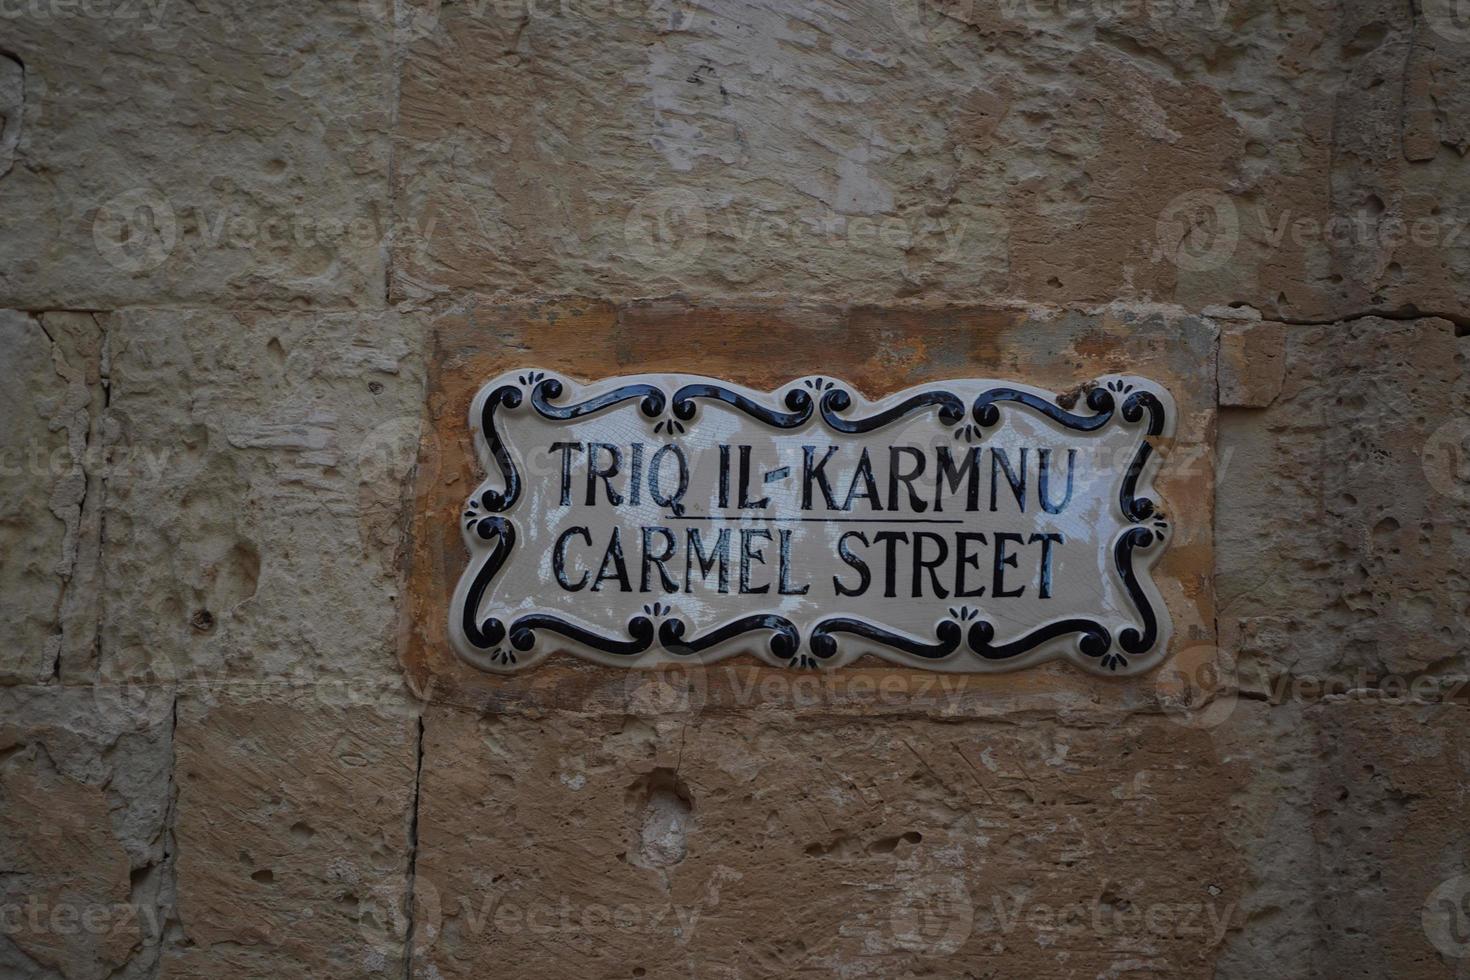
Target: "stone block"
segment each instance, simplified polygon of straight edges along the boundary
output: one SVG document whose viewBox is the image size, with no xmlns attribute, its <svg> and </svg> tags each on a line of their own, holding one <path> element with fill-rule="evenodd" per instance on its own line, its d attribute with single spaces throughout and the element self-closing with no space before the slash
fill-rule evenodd
<svg viewBox="0 0 1470 980">
<path fill-rule="evenodd" d="M 156 976 L 162 941 L 173 902 L 168 824 L 172 801 L 173 704 L 170 695 L 117 698 L 116 692 L 55 685 L 0 688 L 0 927 L 0 974 L 11 977 L 81 980 L 136 980 Z"/>
<path fill-rule="evenodd" d="M 95 645 L 96 564 L 100 540 L 101 484 L 103 465 L 101 427 L 105 402 L 105 355 L 102 331 L 92 314 L 52 313 L 36 316 L 5 310 L 0 313 L 0 346 L 7 352 L 2 364 L 6 382 L 0 386 L 0 457 L 3 461 L 0 527 L 0 549 L 6 557 L 0 568 L 0 590 L 7 596 L 10 613 L 0 619 L 0 683 L 40 683 L 62 672 L 63 662 L 90 663 Z"/>
<path fill-rule="evenodd" d="M 291 2 L 267 2 L 244 8 L 144 0 L 138 3 L 26 3 L 9 10 L 0 62 L 0 213 L 7 215 L 7 233 L 0 245 L 0 303 L 31 309 L 215 303 L 279 306 L 302 302 L 381 307 L 388 214 L 391 31 L 372 3 L 304 7 Z"/>
<path fill-rule="evenodd" d="M 1220 337 L 1219 366 L 1219 400 L 1221 407 L 1260 408 L 1268 406 L 1281 390 L 1285 366 L 1285 328 L 1282 324 L 1266 322 L 1245 324 L 1231 323 L 1223 327 Z"/>
<path fill-rule="evenodd" d="M 1320 856 L 1314 890 L 1319 929 L 1314 965 L 1323 977 L 1463 977 L 1470 941 L 1465 932 L 1467 898 L 1470 894 L 1470 852 L 1457 799 L 1470 749 L 1465 704 L 1419 705 L 1399 694 L 1317 706 L 1307 715 L 1320 765 L 1310 804 L 1317 815 L 1313 830 Z"/>
<path fill-rule="evenodd" d="M 1385 674 L 1410 678 L 1430 670 L 1450 676 L 1465 674 L 1467 582 L 1463 572 L 1470 487 L 1463 468 L 1467 393 L 1462 371 L 1465 341 L 1448 321 L 1433 319 L 1402 321 L 1367 318 L 1347 323 L 1286 329 L 1285 378 L 1278 397 L 1264 411 L 1222 412 L 1220 434 L 1220 484 L 1217 522 L 1220 637 L 1241 658 L 1241 682 L 1262 693 L 1287 674 L 1369 687 Z"/>
<path fill-rule="evenodd" d="M 1446 14 L 1440 31 L 1404 6 L 1161 4 L 1135 9 L 1053 3 L 928 5 L 870 0 L 831 9 L 568 1 L 550 8 L 516 3 L 452 4 L 415 20 L 402 65 L 394 192 L 395 222 L 413 232 L 394 238 L 391 295 L 415 299 L 474 288 L 508 299 L 590 294 L 616 301 L 671 293 L 701 299 L 760 296 L 843 303 L 970 302 L 998 297 L 1049 303 L 1169 302 L 1194 311 L 1213 304 L 1250 306 L 1272 319 L 1315 320 L 1379 311 L 1455 312 L 1467 306 L 1470 206 L 1463 165 L 1464 39 Z"/>
<path fill-rule="evenodd" d="M 232 679 L 261 683 L 347 681 L 368 686 L 395 678 L 399 549 L 408 476 L 417 446 L 423 391 L 421 333 L 415 319 L 397 314 L 289 314 L 135 311 L 108 318 L 113 374 L 112 420 L 117 448 L 132 464 L 108 479 L 104 565 L 110 587 L 105 604 L 103 670 L 108 677 L 154 676 L 163 682 Z"/>
<path fill-rule="evenodd" d="M 913 719 L 799 718 L 779 709 L 677 718 L 615 712 L 557 715 L 555 721 L 484 715 L 435 706 L 427 711 L 415 897 L 414 977 L 472 978 L 493 962 L 520 977 L 595 975 L 735 977 L 960 975 L 978 970 L 1004 976 L 1151 972 L 1208 978 L 1225 937 L 1241 926 L 1242 855 L 1224 844 L 1233 820 L 1231 800 L 1253 778 L 1250 760 L 1225 757 L 1213 735 L 1160 718 L 1118 716 L 1078 727 L 1038 717 L 1026 725 Z"/>
<path fill-rule="evenodd" d="M 310 975 L 325 978 L 402 977 L 410 889 L 419 721 L 404 701 L 341 706 L 306 697 L 257 699 L 194 691 L 180 701 L 177 740 L 177 928 L 165 953 L 161 976 L 195 978 Z"/>
</svg>

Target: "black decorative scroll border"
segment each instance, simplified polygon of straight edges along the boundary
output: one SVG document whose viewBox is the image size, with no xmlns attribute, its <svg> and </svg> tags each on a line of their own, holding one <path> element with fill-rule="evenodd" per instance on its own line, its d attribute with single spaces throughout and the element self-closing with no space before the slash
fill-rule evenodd
<svg viewBox="0 0 1470 980">
<path fill-rule="evenodd" d="M 498 515 L 518 500 L 522 482 L 494 420 L 498 410 L 518 408 L 528 387 L 532 409 L 549 421 L 565 421 L 593 415 L 638 398 L 643 415 L 656 420 L 668 406 L 677 419 L 689 423 L 697 413 L 696 399 L 716 399 L 775 429 L 801 427 L 818 409 L 821 420 L 839 434 L 872 433 L 921 410 L 936 408 L 939 421 L 952 426 L 965 419 L 964 401 L 947 390 L 924 391 L 863 419 L 842 417 L 852 404 L 851 395 L 826 378 L 807 379 L 802 383 L 820 396 L 819 402 L 798 386 L 785 395 L 786 412 L 771 409 L 741 393 L 711 381 L 684 384 L 670 396 L 647 382 L 625 385 L 567 406 L 553 404 L 565 391 L 562 381 L 531 371 L 518 377 L 520 385 L 500 385 L 486 395 L 480 411 L 480 429 L 505 485 L 503 490 L 486 489 L 466 507 L 466 529 L 483 539 L 497 542 L 470 582 L 458 625 L 469 644 L 502 667 L 517 664 L 516 652 L 533 648 L 537 629 L 557 633 L 607 655 L 635 658 L 657 644 L 674 656 L 693 656 L 745 633 L 770 630 L 769 648 L 776 658 L 793 666 L 814 667 L 837 656 L 837 634 L 857 635 L 926 662 L 948 658 L 963 644 L 976 656 L 988 662 L 1014 661 L 1059 636 L 1077 635 L 1077 651 L 1111 671 L 1128 664 L 1126 656 L 1148 652 L 1159 638 L 1159 618 L 1133 567 L 1133 553 L 1162 541 L 1168 525 L 1150 498 L 1136 496 L 1137 485 L 1154 451 L 1149 439 L 1166 431 L 1166 408 L 1156 395 L 1120 380 L 1087 387 L 1085 401 L 1092 414 L 1079 414 L 1026 390 L 1000 385 L 977 395 L 969 411 L 981 431 L 1000 422 L 999 404 L 1020 404 L 1075 432 L 1097 432 L 1117 415 L 1132 426 L 1147 418 L 1144 434 L 1120 485 L 1118 504 L 1131 526 L 1121 531 L 1113 546 L 1114 565 L 1144 628 L 1124 627 L 1115 639 L 1105 625 L 1083 617 L 1050 622 L 1008 643 L 994 644 L 995 627 L 970 608 L 953 609 L 936 625 L 934 642 L 912 638 L 854 617 L 829 617 L 816 623 L 808 639 L 809 655 L 800 653 L 801 633 L 789 619 L 773 614 L 751 614 L 691 638 L 682 619 L 668 618 L 655 627 L 654 620 L 670 610 L 656 602 L 626 624 L 627 639 L 599 633 L 552 614 L 525 614 L 507 625 L 495 616 L 476 622 L 476 613 L 490 584 L 507 561 L 516 539 L 512 524 Z M 1152 517 L 1153 528 L 1140 526 Z M 1125 396 L 1120 410 L 1115 397 Z"/>
</svg>

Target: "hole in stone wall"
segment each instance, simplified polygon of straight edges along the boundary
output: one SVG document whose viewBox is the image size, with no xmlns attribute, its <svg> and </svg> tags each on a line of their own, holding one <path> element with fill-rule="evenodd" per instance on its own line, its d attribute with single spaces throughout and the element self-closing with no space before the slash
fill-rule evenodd
<svg viewBox="0 0 1470 980">
<path fill-rule="evenodd" d="M 639 867 L 666 868 L 678 864 L 687 854 L 688 836 L 694 825 L 694 801 L 688 788 L 671 768 L 659 767 L 642 777 L 630 787 L 629 798 L 634 807 L 636 841 L 625 857 L 629 863 Z"/>
<path fill-rule="evenodd" d="M 880 854 L 893 853 L 901 843 L 916 845 L 922 840 L 922 834 L 915 831 L 910 831 L 899 835 L 880 838 L 868 846 L 869 853 Z"/>
<path fill-rule="evenodd" d="M 1354 35 L 1343 47 L 1344 54 L 1350 57 L 1357 57 L 1372 51 L 1380 46 L 1388 34 L 1388 25 L 1382 21 L 1375 21 L 1360 27 Z"/>
</svg>

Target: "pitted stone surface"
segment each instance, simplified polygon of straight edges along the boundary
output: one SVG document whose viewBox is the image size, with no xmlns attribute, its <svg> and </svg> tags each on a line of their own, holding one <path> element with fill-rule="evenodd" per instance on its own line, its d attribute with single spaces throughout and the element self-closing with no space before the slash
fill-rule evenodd
<svg viewBox="0 0 1470 980">
<path fill-rule="evenodd" d="M 117 432 L 117 450 L 134 463 L 108 480 L 106 634 L 103 669 L 110 677 L 153 673 L 166 683 L 230 677 L 280 685 L 330 679 L 371 685 L 393 676 L 397 560 L 408 476 L 417 446 L 423 378 L 421 336 L 415 319 L 395 314 L 284 315 L 136 312 L 110 318 L 114 395 L 109 409 Z"/>
<path fill-rule="evenodd" d="M 513 963 L 522 977 L 601 973 L 649 976 L 786 977 L 803 973 L 891 978 L 932 968 L 993 970 L 999 975 L 1107 974 L 1111 971 L 1206 977 L 1225 937 L 1241 928 L 1241 854 L 1225 845 L 1231 819 L 1230 799 L 1252 779 L 1250 760 L 1224 758 L 1211 735 L 1155 718 L 1098 717 L 1073 725 L 1038 720 L 1031 724 L 800 718 L 778 711 L 727 714 L 490 716 L 432 707 L 426 715 L 416 894 L 434 897 L 416 911 L 436 930 L 415 945 L 414 977 L 477 977 L 487 959 Z M 650 814 L 658 827 L 682 834 L 679 848 L 649 847 Z"/>
<path fill-rule="evenodd" d="M 113 308 L 124 305 L 325 303 L 352 306 L 382 306 L 387 207 L 392 38 L 370 3 L 308 7 L 274 0 L 244 8 L 143 0 L 137 3 L 24 3 L 7 11 L 0 60 L 0 213 L 6 214 L 6 233 L 0 241 L 0 303 L 28 308 Z"/>
<path fill-rule="evenodd" d="M 1219 361 L 1219 399 L 1222 407 L 1261 408 L 1268 407 L 1281 391 L 1285 369 L 1285 325 L 1271 322 L 1227 323 L 1221 330 Z"/>
<path fill-rule="evenodd" d="M 163 937 L 173 902 L 168 818 L 172 807 L 173 700 L 166 694 L 31 686 L 0 689 L 0 869 L 0 907 L 4 913 L 4 929 L 0 936 L 0 974 L 19 977 L 136 980 L 156 976 Z"/>
<path fill-rule="evenodd" d="M 313 697 L 262 700 L 203 692 L 180 701 L 177 740 L 178 927 L 164 955 L 163 977 L 308 975 L 333 978 L 402 977 L 418 747 L 416 716 L 404 701 L 385 698 L 369 703 L 339 704 Z"/>
<path fill-rule="evenodd" d="M 1270 318 L 1327 319 L 1374 309 L 1406 313 L 1466 310 L 1470 204 L 1465 175 L 1466 38 L 1442 3 L 1418 15 L 1406 5 L 1071 4 L 1047 2 L 931 5 L 900 0 L 869 0 L 835 9 L 819 4 L 685 5 L 641 2 L 444 6 L 407 41 L 396 127 L 395 218 L 416 233 L 394 239 L 393 296 L 419 299 L 470 289 L 512 295 L 794 297 L 842 302 L 969 302 L 994 295 L 1041 303 L 1176 302 L 1192 310 L 1216 303 L 1250 306 Z"/>
<path fill-rule="evenodd" d="M 1426 671 L 1458 676 L 1465 671 L 1467 589 L 1464 528 L 1470 513 L 1470 485 L 1463 470 L 1464 416 L 1470 401 L 1463 374 L 1466 340 L 1443 320 L 1392 321 L 1368 318 L 1350 323 L 1286 329 L 1285 378 L 1280 393 L 1264 411 L 1222 412 L 1218 517 L 1221 642 L 1240 656 L 1241 684 L 1264 693 L 1283 674 L 1369 687 L 1385 674 L 1411 679 Z"/>
<path fill-rule="evenodd" d="M 96 580 L 105 457 L 102 447 L 106 363 L 105 338 L 96 316 L 58 312 L 35 316 L 0 310 L 0 343 L 7 355 L 0 366 L 6 382 L 0 389 L 0 453 L 3 457 L 0 544 L 6 559 L 0 566 L 0 582 L 12 613 L 0 618 L 0 679 L 13 683 L 39 683 L 60 675 L 67 667 L 88 668 L 94 659 Z"/>
</svg>

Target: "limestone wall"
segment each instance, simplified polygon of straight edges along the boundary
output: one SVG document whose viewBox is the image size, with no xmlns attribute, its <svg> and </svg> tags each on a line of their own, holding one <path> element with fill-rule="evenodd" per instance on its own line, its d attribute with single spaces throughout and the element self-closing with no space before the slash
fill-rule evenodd
<svg viewBox="0 0 1470 980">
<path fill-rule="evenodd" d="M 1470 977 L 1470 579 L 1470 389 L 1464 379 L 1470 320 L 1470 21 L 1448 0 L 1007 0 L 697 3 L 650 0 L 15 0 L 0 7 L 0 978 L 720 977 Z M 1062 391 L 1105 372 L 1136 370 L 1169 383 L 1182 413 L 1159 480 L 1177 528 L 1159 583 L 1176 625 L 1171 660 L 1144 678 L 1100 680 L 1060 664 L 1015 674 L 947 677 L 879 665 L 812 676 L 741 660 L 667 676 L 562 659 L 499 681 L 454 660 L 440 624 L 463 559 L 456 512 L 478 477 L 464 418 L 477 385 L 518 365 L 588 378 L 668 368 L 766 386 L 827 371 L 879 394 L 932 378 L 1005 377 Z"/>
</svg>

